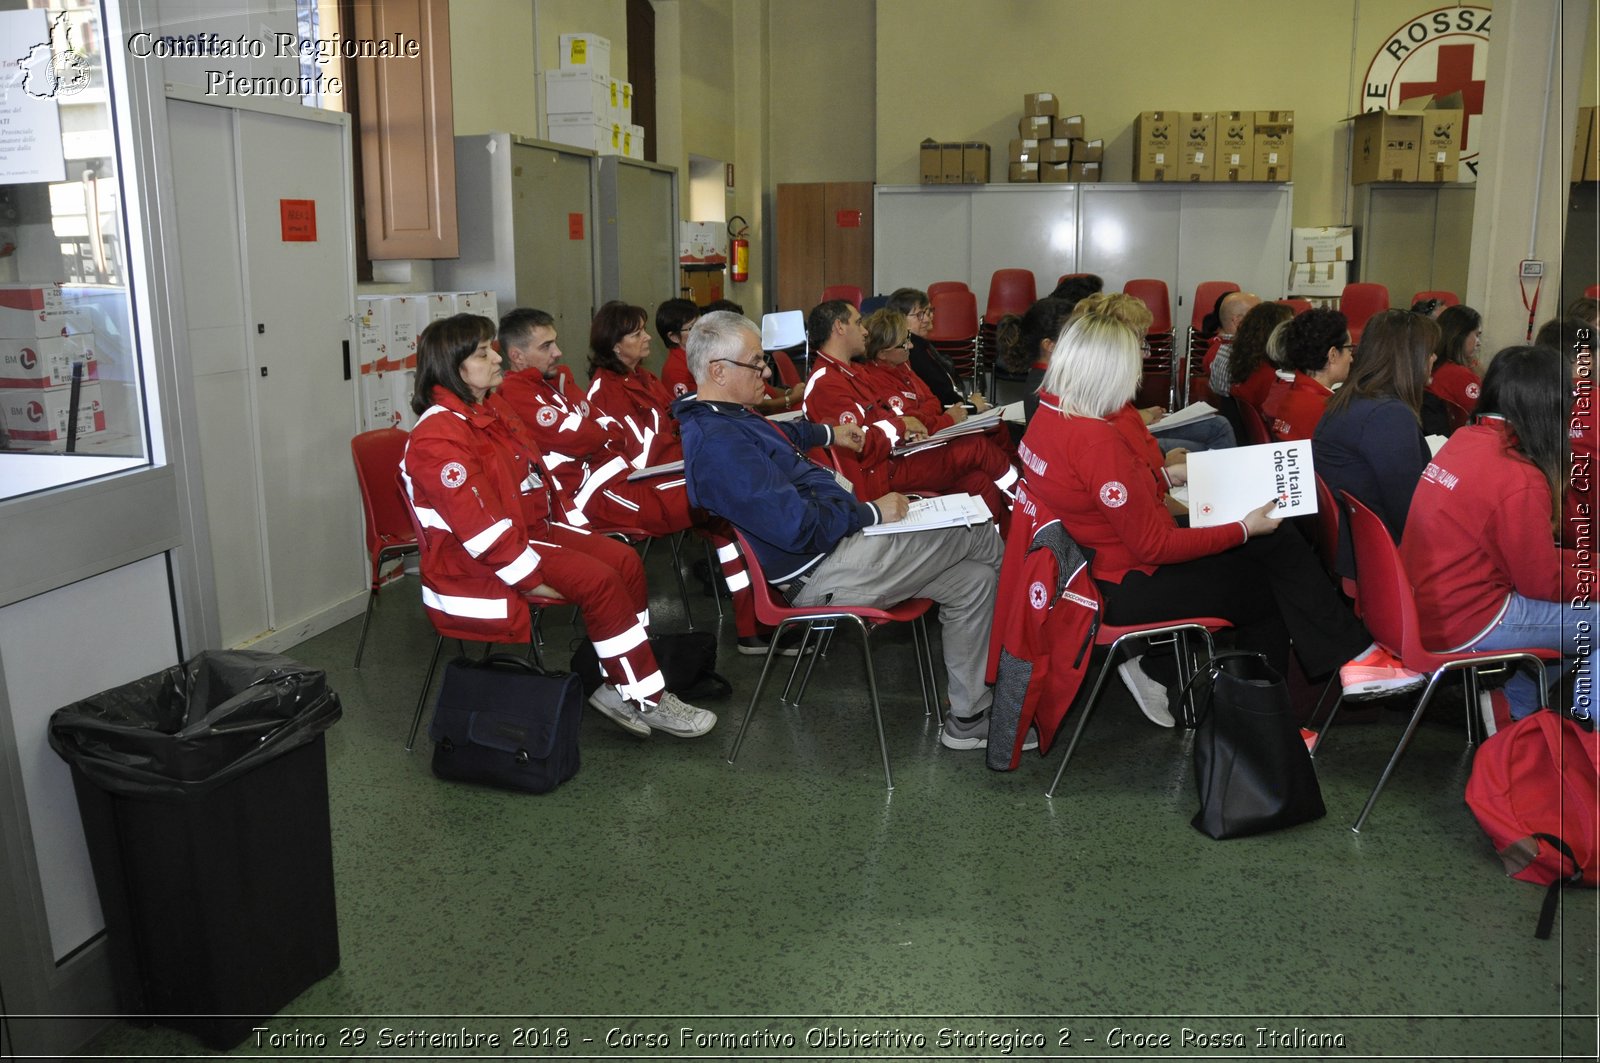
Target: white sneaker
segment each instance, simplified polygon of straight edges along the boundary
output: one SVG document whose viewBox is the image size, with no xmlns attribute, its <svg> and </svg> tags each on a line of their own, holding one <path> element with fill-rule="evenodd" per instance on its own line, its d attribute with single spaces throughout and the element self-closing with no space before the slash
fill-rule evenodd
<svg viewBox="0 0 1600 1063">
<path fill-rule="evenodd" d="M 638 708 L 624 699 L 612 685 L 602 684 L 588 699 L 589 704 L 615 722 L 624 729 L 640 737 L 648 737 L 651 733 L 651 727 L 642 717 Z"/>
<path fill-rule="evenodd" d="M 1140 664 L 1143 654 L 1124 661 L 1118 665 L 1118 673 L 1138 706 L 1147 718 L 1160 727 L 1171 728 L 1175 726 L 1175 721 L 1170 711 L 1170 701 L 1166 686 L 1147 675 Z"/>
<path fill-rule="evenodd" d="M 651 728 L 682 738 L 700 737 L 712 730 L 718 719 L 712 712 L 694 707 L 670 692 L 663 692 L 658 703 L 644 706 L 642 718 Z"/>
</svg>

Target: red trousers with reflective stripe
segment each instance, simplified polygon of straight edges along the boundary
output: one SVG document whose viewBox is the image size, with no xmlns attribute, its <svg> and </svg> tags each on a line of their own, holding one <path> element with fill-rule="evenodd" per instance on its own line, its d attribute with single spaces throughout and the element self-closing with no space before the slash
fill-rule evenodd
<svg viewBox="0 0 1600 1063">
<path fill-rule="evenodd" d="M 629 696 L 631 691 L 654 702 L 663 684 L 640 617 L 648 611 L 648 593 L 643 565 L 632 548 L 601 535 L 587 534 L 552 524 L 531 541 L 540 558 L 540 568 L 544 582 L 580 608 L 590 639 L 598 645 L 617 638 L 626 643 L 629 632 L 639 629 L 638 645 L 616 655 L 601 654 L 601 665 L 607 679 Z"/>
</svg>

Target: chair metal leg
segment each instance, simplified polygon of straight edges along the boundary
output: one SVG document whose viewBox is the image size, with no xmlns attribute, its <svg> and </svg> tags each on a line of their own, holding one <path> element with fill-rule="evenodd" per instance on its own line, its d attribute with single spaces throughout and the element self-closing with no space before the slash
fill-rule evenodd
<svg viewBox="0 0 1600 1063">
<path fill-rule="evenodd" d="M 915 657 L 920 690 L 924 708 L 924 715 L 929 716 L 933 714 L 934 707 L 930 697 L 927 680 L 927 672 L 924 665 L 924 641 L 926 633 L 921 624 L 921 616 L 912 625 Z"/>
<path fill-rule="evenodd" d="M 1329 712 L 1327 719 L 1323 723 L 1310 749 L 1310 756 L 1314 759 L 1331 728 L 1335 718 L 1342 705 L 1344 698 L 1342 689 Z"/>
<path fill-rule="evenodd" d="M 814 669 L 818 660 L 825 654 L 826 648 L 830 645 L 837 621 L 828 621 L 818 632 L 818 640 L 816 649 L 814 649 L 808 662 L 799 687 L 791 704 L 796 707 L 800 705 Z"/>
<path fill-rule="evenodd" d="M 777 654 L 778 637 L 788 625 L 784 622 L 774 632 L 763 664 L 763 668 L 753 692 L 745 714 L 726 759 L 731 764 L 735 762 L 747 729 L 753 716 L 754 711 Z"/>
<path fill-rule="evenodd" d="M 1047 798 L 1052 798 L 1067 765 L 1081 736 L 1088 719 L 1114 663 L 1124 640 L 1130 636 L 1124 636 L 1115 641 L 1108 650 L 1106 658 L 1088 699 L 1080 712 L 1078 724 L 1074 731 L 1053 781 L 1046 793 Z"/>
<path fill-rule="evenodd" d="M 360 669 L 364 647 L 378 594 L 375 586 L 370 593 L 356 651 L 354 667 Z"/>
<path fill-rule="evenodd" d="M 1359 833 L 1363 825 L 1392 774 L 1418 726 L 1421 718 L 1443 673 L 1443 669 L 1433 672 L 1421 697 L 1408 722 L 1405 730 L 1359 816 L 1351 828 L 1353 832 Z"/>
<path fill-rule="evenodd" d="M 408 753 L 412 751 L 422 718 L 444 640 L 443 636 L 438 636 L 425 679 L 416 706 L 405 748 Z"/>
<path fill-rule="evenodd" d="M 807 622 L 799 646 L 799 651 L 792 664 L 788 679 L 780 696 L 780 703 L 788 703 L 790 691 L 799 673 L 801 665 L 808 662 L 806 651 L 808 644 L 813 648 L 812 659 L 814 659 L 816 650 L 820 645 L 820 632 L 815 643 L 811 641 L 815 626 L 813 622 Z M 772 637 L 776 641 L 776 631 Z"/>
<path fill-rule="evenodd" d="M 704 546 L 709 570 L 712 577 L 712 595 L 716 608 L 719 625 L 724 618 L 724 613 L 722 601 L 722 586 L 718 579 L 721 569 L 720 563 L 716 557 L 715 552 L 709 540 L 704 540 Z"/>
<path fill-rule="evenodd" d="M 1478 718 L 1478 707 L 1479 695 L 1477 670 L 1472 668 L 1463 669 L 1463 683 L 1466 706 L 1467 743 L 1469 748 L 1476 746 L 1483 728 Z"/>
<path fill-rule="evenodd" d="M 688 630 L 695 631 L 694 621 L 690 601 L 690 597 L 683 571 L 680 546 L 681 538 L 687 532 L 681 532 L 668 538 L 673 558 L 673 571 L 679 588 L 681 600 L 683 604 Z M 714 587 L 717 570 L 713 568 L 712 573 Z"/>
<path fill-rule="evenodd" d="M 924 656 L 920 664 L 926 672 L 930 696 L 936 720 L 942 729 L 944 722 L 944 715 L 942 709 L 942 701 L 933 658 L 931 637 L 926 625 L 926 613 L 916 619 L 915 626 L 921 633 Z"/>
<path fill-rule="evenodd" d="M 892 792 L 894 788 L 880 704 L 870 643 L 870 626 L 858 616 L 850 616 L 856 622 L 861 634 L 870 696 L 886 780 L 886 789 Z"/>
</svg>

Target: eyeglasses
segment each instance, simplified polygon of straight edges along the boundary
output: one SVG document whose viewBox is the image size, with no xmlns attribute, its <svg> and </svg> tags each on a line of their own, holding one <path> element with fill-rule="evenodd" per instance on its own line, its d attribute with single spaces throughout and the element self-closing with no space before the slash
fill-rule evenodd
<svg viewBox="0 0 1600 1063">
<path fill-rule="evenodd" d="M 724 362 L 762 374 L 768 373 L 768 367 L 765 362 L 754 364 L 745 363 L 735 359 L 725 358 L 715 358 L 710 361 L 717 362 Z"/>
<path fill-rule="evenodd" d="M 1341 350 L 1354 351 L 1358 346 L 1358 344 L 1354 342 L 1347 342 L 1339 345 Z"/>
<path fill-rule="evenodd" d="M 928 318 L 934 317 L 934 309 L 930 306 L 926 306 L 913 311 L 907 316 L 915 317 Z"/>
</svg>

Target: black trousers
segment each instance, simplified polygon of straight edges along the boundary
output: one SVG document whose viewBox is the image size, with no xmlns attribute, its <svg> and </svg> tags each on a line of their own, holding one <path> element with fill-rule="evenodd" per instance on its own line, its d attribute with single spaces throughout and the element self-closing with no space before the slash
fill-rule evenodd
<svg viewBox="0 0 1600 1063">
<path fill-rule="evenodd" d="M 1100 583 L 1107 624 L 1124 625 L 1154 623 L 1191 616 L 1215 616 L 1233 623 L 1238 647 L 1263 654 L 1281 674 L 1287 667 L 1291 641 L 1306 675 L 1318 679 L 1362 652 L 1373 640 L 1330 583 L 1303 536 L 1291 528 L 1281 527 L 1272 534 L 1253 538 L 1237 548 L 1191 561 L 1161 566 L 1151 575 L 1131 571 L 1120 584 Z"/>
</svg>

